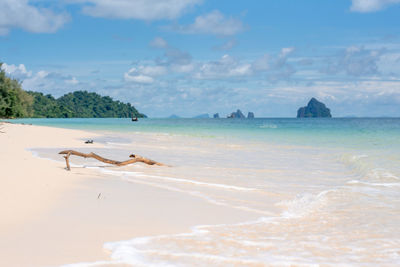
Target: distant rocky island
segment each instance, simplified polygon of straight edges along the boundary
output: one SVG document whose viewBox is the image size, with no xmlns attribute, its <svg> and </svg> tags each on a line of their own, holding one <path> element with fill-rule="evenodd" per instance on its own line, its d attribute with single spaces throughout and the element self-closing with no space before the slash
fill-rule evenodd
<svg viewBox="0 0 400 267">
<path fill-rule="evenodd" d="M 246 117 L 241 111 L 239 108 L 236 112 L 232 112 L 231 114 L 226 117 L 228 118 L 236 118 L 245 119 Z M 247 117 L 248 119 L 252 119 L 254 118 L 254 114 L 253 112 L 249 112 Z M 217 112 L 216 116 L 218 114 Z"/>
<path fill-rule="evenodd" d="M 232 112 L 229 116 L 228 114 L 228 118 L 246 118 L 244 114 L 242 113 L 240 109 L 239 108 L 236 112 Z"/>
<path fill-rule="evenodd" d="M 325 104 L 321 102 L 314 98 L 312 98 L 308 103 L 308 105 L 304 107 L 299 108 L 297 114 L 297 118 L 331 118 L 332 116 L 329 108 L 327 108 Z"/>
<path fill-rule="evenodd" d="M 239 108 L 236 112 L 232 112 L 231 114 L 226 117 L 228 118 L 235 118 L 246 119 L 246 117 Z M 211 118 L 211 116 L 207 113 L 203 113 L 205 114 L 200 114 L 193 117 L 191 118 L 198 119 L 206 119 Z M 254 119 L 255 117 L 254 113 L 252 112 L 248 112 L 247 118 L 250 119 Z M 217 119 L 221 118 L 220 117 L 219 113 L 212 114 L 212 118 Z M 169 118 L 183 118 L 175 114 L 173 114 L 168 117 Z"/>
</svg>

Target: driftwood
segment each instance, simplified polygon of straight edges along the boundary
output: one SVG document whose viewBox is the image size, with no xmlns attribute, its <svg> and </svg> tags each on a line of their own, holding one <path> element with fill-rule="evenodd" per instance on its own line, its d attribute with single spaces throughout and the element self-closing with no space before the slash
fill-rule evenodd
<svg viewBox="0 0 400 267">
<path fill-rule="evenodd" d="M 69 158 L 71 155 L 78 156 L 86 158 L 93 158 L 102 162 L 115 165 L 118 166 L 124 166 L 130 164 L 132 164 L 138 162 L 142 162 L 149 165 L 167 166 L 167 165 L 136 155 L 132 154 L 128 157 L 133 158 L 125 161 L 117 161 L 104 158 L 92 152 L 88 154 L 72 150 L 67 150 L 59 152 L 59 154 L 63 154 L 66 161 L 66 170 L 70 170 Z"/>
</svg>

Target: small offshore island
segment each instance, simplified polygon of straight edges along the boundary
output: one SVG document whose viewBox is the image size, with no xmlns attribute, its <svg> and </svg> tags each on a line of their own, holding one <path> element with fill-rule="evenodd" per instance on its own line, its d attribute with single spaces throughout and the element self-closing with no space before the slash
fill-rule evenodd
<svg viewBox="0 0 400 267">
<path fill-rule="evenodd" d="M 233 112 L 229 115 L 226 117 L 231 119 L 233 118 L 246 119 L 246 116 L 244 115 L 240 109 L 236 109 L 238 110 L 235 112 Z M 254 119 L 255 117 L 254 113 L 252 112 L 248 112 L 247 120 L 248 119 Z M 218 116 L 218 113 L 217 114 Z M 215 115 L 214 116 L 215 118 Z"/>
<path fill-rule="evenodd" d="M 327 108 L 325 104 L 319 101 L 313 97 L 308 103 L 308 105 L 304 107 L 299 108 L 297 114 L 297 118 L 331 118 L 332 116 L 329 108 Z"/>
</svg>

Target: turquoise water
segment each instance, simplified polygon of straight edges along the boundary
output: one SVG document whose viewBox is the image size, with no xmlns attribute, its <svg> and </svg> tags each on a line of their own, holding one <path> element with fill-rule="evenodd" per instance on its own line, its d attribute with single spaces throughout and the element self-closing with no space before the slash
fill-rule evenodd
<svg viewBox="0 0 400 267">
<path fill-rule="evenodd" d="M 110 118 L 98 119 L 77 118 L 79 119 L 20 119 L 11 121 L 22 123 L 65 128 L 125 133 L 134 132 L 153 132 L 213 138 L 215 137 L 238 138 L 250 141 L 264 141 L 283 144 L 292 144 L 312 146 L 361 148 L 400 149 L 400 118 L 349 118 L 327 119 L 291 119 L 287 118 L 267 119 L 155 119 L 142 119 L 137 122 L 133 122 L 129 119 Z"/>
</svg>

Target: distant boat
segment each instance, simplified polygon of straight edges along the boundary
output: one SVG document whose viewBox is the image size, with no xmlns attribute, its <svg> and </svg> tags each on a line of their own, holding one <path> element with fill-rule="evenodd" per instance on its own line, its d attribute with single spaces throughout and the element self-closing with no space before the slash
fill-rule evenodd
<svg viewBox="0 0 400 267">
<path fill-rule="evenodd" d="M 132 121 L 138 121 L 138 120 L 137 116 L 133 117 L 132 116 Z"/>
</svg>

